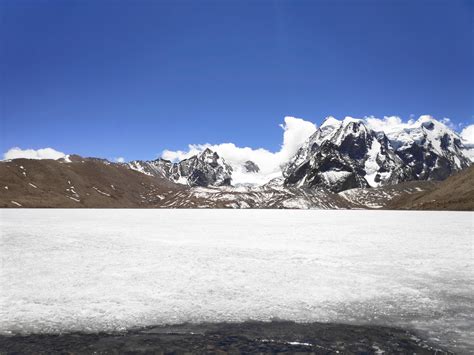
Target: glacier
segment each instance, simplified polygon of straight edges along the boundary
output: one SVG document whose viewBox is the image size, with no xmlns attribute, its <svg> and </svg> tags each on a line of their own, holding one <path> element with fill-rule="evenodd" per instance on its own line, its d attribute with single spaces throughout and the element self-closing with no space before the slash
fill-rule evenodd
<svg viewBox="0 0 474 355">
<path fill-rule="evenodd" d="M 457 352 L 468 352 L 474 348 L 473 235 L 474 214 L 470 212 L 287 210 L 180 210 L 36 209 L 14 210 L 1 209 L 0 214 L 0 253 L 2 264 L 0 275 L 0 334 L 117 331 L 150 325 L 207 322 L 286 319 L 301 322 L 334 322 L 396 326 L 409 329 Z"/>
</svg>

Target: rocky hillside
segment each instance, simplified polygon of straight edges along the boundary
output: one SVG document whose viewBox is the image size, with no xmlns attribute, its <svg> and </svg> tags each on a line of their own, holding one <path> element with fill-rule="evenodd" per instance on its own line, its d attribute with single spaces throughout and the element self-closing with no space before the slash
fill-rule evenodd
<svg viewBox="0 0 474 355">
<path fill-rule="evenodd" d="M 395 198 L 388 202 L 385 207 L 393 209 L 410 209 L 433 210 L 461 210 L 474 211 L 474 166 L 460 172 L 435 185 L 431 188 L 424 191 L 413 194 L 402 195 Z"/>
<path fill-rule="evenodd" d="M 69 162 L 58 160 L 38 160 L 22 159 L 0 162 L 0 207 L 59 207 L 63 208 L 92 207 L 147 207 L 157 205 L 160 200 L 160 196 L 178 191 L 184 187 L 172 183 L 166 179 L 148 176 L 102 159 L 84 158 L 77 156 L 72 156 Z M 153 198 L 148 197 L 150 190 L 155 192 Z"/>
</svg>

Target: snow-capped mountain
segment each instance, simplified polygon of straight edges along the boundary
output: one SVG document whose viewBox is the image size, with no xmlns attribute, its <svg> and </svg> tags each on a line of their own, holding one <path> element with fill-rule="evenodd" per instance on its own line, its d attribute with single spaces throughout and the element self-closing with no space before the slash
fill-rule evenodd
<svg viewBox="0 0 474 355">
<path fill-rule="evenodd" d="M 340 121 L 330 116 L 302 146 L 283 171 L 285 185 L 290 186 L 323 187 L 335 192 L 358 187 L 373 187 L 396 184 L 403 181 L 420 180 L 442 180 L 454 173 L 468 167 L 471 163 L 465 148 L 459 135 L 442 123 L 428 116 L 423 116 L 415 122 L 376 129 L 372 129 L 366 120 L 349 118 Z"/>
<path fill-rule="evenodd" d="M 347 118 L 341 121 L 329 117 L 321 126 L 303 145 L 286 167 L 283 172 L 285 179 L 284 183 L 288 186 L 321 187 L 337 192 L 358 187 L 375 187 L 383 185 L 394 184 L 406 180 L 409 175 L 403 163 L 392 148 L 389 141 L 383 132 L 379 133 L 372 130 L 360 119 Z"/>
<path fill-rule="evenodd" d="M 468 149 L 463 145 L 461 137 L 455 132 L 442 123 L 429 116 L 421 116 L 417 121 L 410 124 L 406 124 L 399 127 L 395 126 L 385 130 L 385 133 L 398 156 L 402 159 L 403 163 L 410 168 L 410 180 L 443 180 L 452 174 L 469 166 L 471 162 L 468 156 Z"/>
<path fill-rule="evenodd" d="M 231 184 L 232 176 L 232 168 L 215 152 L 208 148 L 198 154 L 174 164 L 170 160 L 158 159 L 151 161 L 133 161 L 127 164 L 130 169 L 136 170 L 148 175 L 153 176 L 164 177 L 175 183 L 193 186 L 227 186 Z"/>
<path fill-rule="evenodd" d="M 473 139 L 463 138 L 443 123 L 428 116 L 422 116 L 416 121 L 402 122 L 398 117 L 394 120 L 370 118 L 360 119 L 348 118 L 340 120 L 330 117 L 307 139 L 299 144 L 307 134 L 292 142 L 294 149 L 288 155 L 263 151 L 265 157 L 271 158 L 278 154 L 278 163 L 289 161 L 286 165 L 270 170 L 261 156 L 249 154 L 252 150 L 247 148 L 226 156 L 229 164 L 216 151 L 204 147 L 196 154 L 178 162 L 162 159 L 147 161 L 138 160 L 127 163 L 70 155 L 54 160 L 15 159 L 2 161 L 4 206 L 67 206 L 78 204 L 82 206 L 154 206 L 164 207 L 305 208 L 336 208 L 383 207 L 391 197 L 422 192 L 418 189 L 432 189 L 436 180 L 443 180 L 461 170 L 466 170 L 472 164 L 469 155 Z M 467 182 L 461 195 L 472 196 L 472 185 Z M 454 189 L 452 195 L 459 196 L 459 190 Z M 38 204 L 39 199 L 45 199 L 45 203 Z M 457 196 L 457 204 L 464 198 Z M 230 154 L 225 149 L 221 154 Z M 296 154 L 288 161 L 297 148 Z"/>
<path fill-rule="evenodd" d="M 375 187 L 391 185 L 406 181 L 419 180 L 443 180 L 452 174 L 469 166 L 471 161 L 468 155 L 469 150 L 464 146 L 460 136 L 444 124 L 428 116 L 422 116 L 416 121 L 386 126 L 373 124 L 369 119 L 357 119 L 348 117 L 340 121 L 330 116 L 302 145 L 295 155 L 282 169 L 284 179 L 280 179 L 282 185 L 289 187 L 322 188 L 335 192 L 356 188 Z M 162 159 L 150 161 L 133 161 L 127 164 L 128 167 L 151 176 L 163 177 L 173 182 L 190 186 L 213 187 L 230 185 L 234 173 L 235 181 L 240 181 L 240 174 L 255 175 L 256 182 L 260 180 L 258 165 L 249 160 L 233 168 L 215 152 L 208 148 L 198 154 L 176 163 Z"/>
</svg>

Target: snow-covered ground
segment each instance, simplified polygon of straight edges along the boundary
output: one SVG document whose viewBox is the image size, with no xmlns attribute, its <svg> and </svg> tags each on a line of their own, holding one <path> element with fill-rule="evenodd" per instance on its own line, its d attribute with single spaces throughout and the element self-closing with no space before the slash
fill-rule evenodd
<svg viewBox="0 0 474 355">
<path fill-rule="evenodd" d="M 1 257 L 0 302 L 0 333 L 117 330 L 132 327 L 166 323 L 286 319 L 304 322 L 314 321 L 380 324 L 414 329 L 435 341 L 456 350 L 474 349 L 473 230 L 474 213 L 435 212 L 272 210 L 37 210 L 0 209 Z"/>
</svg>

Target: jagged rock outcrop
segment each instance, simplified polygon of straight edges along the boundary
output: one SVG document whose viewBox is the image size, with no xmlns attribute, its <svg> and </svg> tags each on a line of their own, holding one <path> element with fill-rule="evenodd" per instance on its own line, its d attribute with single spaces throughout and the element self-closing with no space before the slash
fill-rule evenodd
<svg viewBox="0 0 474 355">
<path fill-rule="evenodd" d="M 155 176 L 164 177 L 173 182 L 190 186 L 200 186 L 204 187 L 211 186 L 230 186 L 232 178 L 232 168 L 215 152 L 208 148 L 198 154 L 174 164 L 170 160 L 159 159 L 151 161 L 133 161 L 128 164 L 129 168 L 136 170 L 148 175 Z"/>
<path fill-rule="evenodd" d="M 304 144 L 283 171 L 285 179 L 284 184 L 288 186 L 313 187 L 325 188 L 337 192 L 352 188 L 363 187 L 373 187 L 397 183 L 406 180 L 408 173 L 401 160 L 394 152 L 387 137 L 382 133 L 377 133 L 366 126 L 363 120 L 348 118 L 341 121 L 329 117 L 321 126 Z"/>
<path fill-rule="evenodd" d="M 208 148 L 197 155 L 182 161 L 177 164 L 178 168 L 174 170 L 172 178 L 177 180 L 186 179 L 189 186 L 227 186 L 231 185 L 231 180 L 232 168 L 215 152 L 214 152 Z"/>
<path fill-rule="evenodd" d="M 254 173 L 258 173 L 260 170 L 259 166 L 255 163 L 252 161 L 249 160 L 245 162 L 243 166 L 245 171 L 247 172 Z"/>
</svg>

